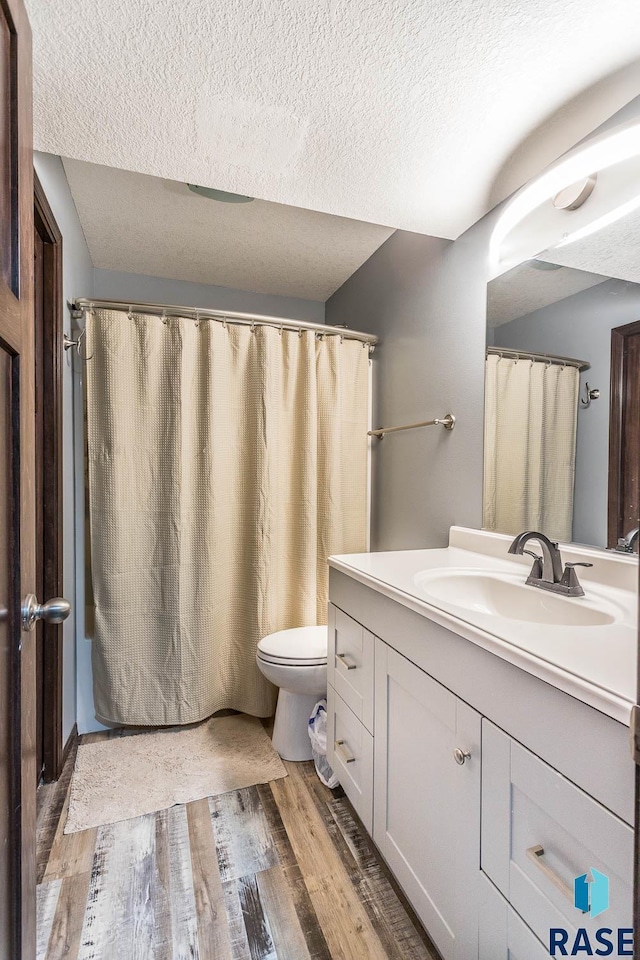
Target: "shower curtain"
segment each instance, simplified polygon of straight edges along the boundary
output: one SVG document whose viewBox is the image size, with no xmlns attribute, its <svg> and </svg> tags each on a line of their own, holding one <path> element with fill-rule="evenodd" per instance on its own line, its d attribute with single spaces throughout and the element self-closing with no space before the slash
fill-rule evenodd
<svg viewBox="0 0 640 960">
<path fill-rule="evenodd" d="M 270 326 L 249 327 L 216 321 L 168 318 L 97 309 L 88 314 L 87 413 L 91 556 L 96 626 L 92 650 L 96 716 L 110 722 L 141 725 L 190 724 L 228 707 L 261 717 L 273 714 L 276 692 L 255 667 L 256 645 L 262 636 L 285 628 L 326 622 L 328 555 L 366 550 L 367 506 L 368 353 L 362 343 L 337 336 L 316 337 L 314 331 L 289 332 Z"/>
<path fill-rule="evenodd" d="M 579 370 L 575 367 L 525 359 L 515 359 L 489 354 L 486 360 L 485 389 L 485 429 L 483 525 L 485 529 L 514 535 L 525 530 L 538 530 L 557 540 L 571 540 L 579 381 Z"/>
</svg>

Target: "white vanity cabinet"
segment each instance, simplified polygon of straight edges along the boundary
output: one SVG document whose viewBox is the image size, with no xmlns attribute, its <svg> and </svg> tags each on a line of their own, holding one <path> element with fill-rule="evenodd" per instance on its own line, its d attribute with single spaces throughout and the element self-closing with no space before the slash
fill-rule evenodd
<svg viewBox="0 0 640 960">
<path fill-rule="evenodd" d="M 480 762 L 481 716 L 422 670 L 379 639 L 375 643 L 375 716 L 374 839 L 445 960 L 468 960 L 477 953 L 477 900 L 476 887 L 479 875 Z"/>
<path fill-rule="evenodd" d="M 594 930 L 601 923 L 576 910 L 571 897 L 572 880 L 594 868 L 610 877 L 611 903 L 605 927 L 629 927 L 631 910 L 634 766 L 629 754 L 628 726 L 492 653 L 341 570 L 330 569 L 328 757 L 346 793 L 444 960 L 540 960 L 549 954 L 549 928 Z"/>
</svg>

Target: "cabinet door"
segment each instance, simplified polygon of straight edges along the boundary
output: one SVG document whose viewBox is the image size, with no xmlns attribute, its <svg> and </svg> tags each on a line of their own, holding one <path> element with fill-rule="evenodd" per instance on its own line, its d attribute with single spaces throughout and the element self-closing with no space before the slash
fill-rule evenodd
<svg viewBox="0 0 640 960">
<path fill-rule="evenodd" d="M 486 877 L 481 876 L 479 883 L 479 960 L 545 960 L 550 956 L 547 950 Z"/>
<path fill-rule="evenodd" d="M 375 726 L 374 839 L 445 960 L 468 960 L 477 956 L 478 940 L 477 890 L 480 862 L 480 715 L 408 660 L 376 638 L 375 681 Z M 467 755 L 459 764 L 453 753 L 458 749 Z"/>
</svg>

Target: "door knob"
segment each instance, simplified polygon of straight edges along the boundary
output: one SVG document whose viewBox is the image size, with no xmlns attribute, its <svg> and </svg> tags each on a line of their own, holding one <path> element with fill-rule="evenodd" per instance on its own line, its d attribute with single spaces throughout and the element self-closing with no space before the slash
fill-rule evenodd
<svg viewBox="0 0 640 960">
<path fill-rule="evenodd" d="M 52 598 L 43 604 L 39 603 L 37 597 L 33 594 L 28 594 L 23 604 L 22 611 L 22 622 L 23 630 L 28 631 L 33 630 L 37 621 L 42 620 L 47 623 L 57 624 L 67 619 L 71 609 L 70 602 L 63 598 Z"/>
</svg>

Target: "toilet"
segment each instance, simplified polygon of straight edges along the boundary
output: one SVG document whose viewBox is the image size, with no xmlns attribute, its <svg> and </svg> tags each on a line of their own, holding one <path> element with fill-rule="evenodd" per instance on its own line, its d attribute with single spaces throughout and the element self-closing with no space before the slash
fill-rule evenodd
<svg viewBox="0 0 640 960">
<path fill-rule="evenodd" d="M 284 760 L 303 761 L 313 758 L 308 731 L 308 721 L 317 701 L 327 695 L 327 626 L 307 626 L 280 631 L 264 637 L 258 644 L 257 655 L 257 666 L 267 679 L 280 688 L 278 697 L 272 741 L 275 749 Z"/>
</svg>

